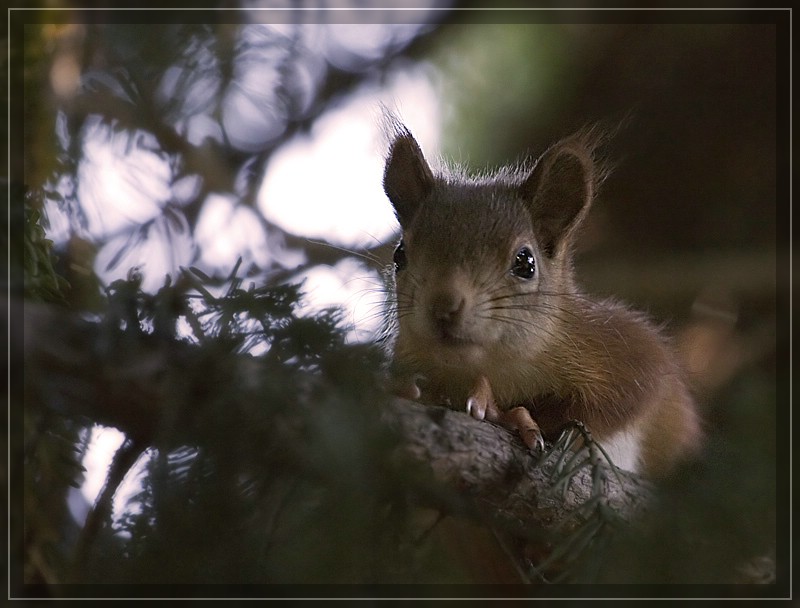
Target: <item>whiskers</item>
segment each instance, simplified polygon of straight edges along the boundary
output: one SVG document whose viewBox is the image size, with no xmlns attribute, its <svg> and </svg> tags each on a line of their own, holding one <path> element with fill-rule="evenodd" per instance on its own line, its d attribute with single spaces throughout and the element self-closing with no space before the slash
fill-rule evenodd
<svg viewBox="0 0 800 608">
<path fill-rule="evenodd" d="M 359 249 L 357 250 L 323 241 L 307 238 L 307 242 L 319 247 L 331 249 L 347 254 L 349 256 L 359 258 L 367 262 L 378 269 L 386 264 L 381 259 L 368 248 Z M 376 242 L 378 247 L 385 245 L 385 243 L 370 235 Z"/>
<path fill-rule="evenodd" d="M 484 281 L 485 295 L 475 306 L 475 316 L 485 321 L 500 323 L 530 335 L 531 345 L 542 341 L 554 344 L 569 344 L 572 352 L 579 353 L 590 349 L 609 359 L 612 357 L 606 346 L 607 334 L 601 324 L 592 323 L 590 311 L 607 311 L 599 301 L 587 295 L 569 291 L 563 291 L 531 289 L 521 291 L 497 280 L 493 282 Z"/>
<path fill-rule="evenodd" d="M 493 318 L 502 319 L 510 322 L 529 323 L 539 326 L 545 325 L 548 317 L 553 318 L 558 321 L 568 317 L 578 320 L 583 317 L 569 306 L 569 299 L 578 295 L 570 292 L 550 292 L 538 290 L 520 291 L 506 285 L 499 285 L 495 288 L 488 290 L 485 297 L 476 304 L 476 310 L 483 313 L 483 318 Z M 531 313 L 515 315 L 512 311 L 519 311 Z M 506 316 L 496 315 L 497 311 L 505 311 Z M 536 319 L 530 316 L 537 313 L 542 313 Z"/>
<path fill-rule="evenodd" d="M 418 292 L 420 285 L 418 277 L 409 269 L 404 270 L 402 284 L 398 285 L 393 269 L 384 267 L 381 280 L 376 282 L 374 287 L 368 291 L 378 296 L 373 303 L 372 311 L 363 320 L 376 324 L 379 328 L 375 336 L 379 343 L 387 344 L 393 342 L 398 330 L 398 325 L 401 320 L 413 314 L 414 308 L 414 294 Z"/>
<path fill-rule="evenodd" d="M 496 341 L 510 344 L 522 340 L 533 351 L 544 349 L 564 354 L 579 359 L 581 353 L 591 350 L 602 357 L 612 357 L 606 346 L 610 330 L 602 323 L 613 311 L 591 296 L 564 289 L 538 289 L 536 285 L 513 284 L 506 277 L 495 275 L 478 277 L 470 288 L 477 299 L 469 307 L 464 329 L 480 342 L 486 337 L 487 344 Z M 416 314 L 424 314 L 415 301 L 429 286 L 427 282 L 435 279 L 426 276 L 424 285 L 420 278 L 407 267 L 387 294 L 385 302 L 393 331 L 397 331 L 406 317 Z"/>
</svg>

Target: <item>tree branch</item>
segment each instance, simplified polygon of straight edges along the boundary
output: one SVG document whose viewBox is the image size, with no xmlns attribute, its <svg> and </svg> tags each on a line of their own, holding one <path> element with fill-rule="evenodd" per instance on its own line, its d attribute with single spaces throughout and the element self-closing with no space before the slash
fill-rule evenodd
<svg viewBox="0 0 800 608">
<path fill-rule="evenodd" d="M 566 440 L 542 454 L 532 454 L 516 434 L 489 422 L 476 420 L 465 414 L 442 407 L 428 406 L 402 399 L 395 399 L 388 406 L 384 419 L 401 433 L 405 455 L 416 463 L 424 465 L 436 479 L 479 499 L 509 517 L 549 528 L 567 519 L 593 496 L 593 472 L 587 456 L 575 455 L 570 451 L 565 454 Z M 610 464 L 604 467 L 605 497 L 610 507 L 627 520 L 631 518 L 649 494 L 642 480 L 626 472 L 614 473 Z M 568 472 L 564 467 L 573 456 L 575 466 Z M 563 473 L 575 472 L 559 486 Z M 563 491 L 554 494 L 554 484 Z"/>
</svg>

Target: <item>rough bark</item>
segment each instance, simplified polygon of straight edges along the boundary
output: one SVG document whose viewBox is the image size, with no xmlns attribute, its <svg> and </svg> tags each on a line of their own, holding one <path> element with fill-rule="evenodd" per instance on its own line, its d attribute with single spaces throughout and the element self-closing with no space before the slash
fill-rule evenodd
<svg viewBox="0 0 800 608">
<path fill-rule="evenodd" d="M 403 399 L 395 399 L 388 407 L 385 419 L 400 431 L 404 439 L 404 452 L 417 463 L 424 465 L 438 480 L 479 499 L 510 518 L 548 528 L 565 520 L 578 508 L 590 501 L 595 493 L 592 460 L 601 468 L 604 498 L 609 507 L 625 519 L 632 517 L 647 497 L 647 486 L 641 479 L 624 472 L 615 473 L 598 452 L 578 454 L 563 447 L 549 448 L 543 453 L 531 453 L 515 434 L 490 422 L 478 421 L 467 415 L 441 407 L 426 406 Z M 568 475 L 573 456 L 574 474 Z"/>
</svg>

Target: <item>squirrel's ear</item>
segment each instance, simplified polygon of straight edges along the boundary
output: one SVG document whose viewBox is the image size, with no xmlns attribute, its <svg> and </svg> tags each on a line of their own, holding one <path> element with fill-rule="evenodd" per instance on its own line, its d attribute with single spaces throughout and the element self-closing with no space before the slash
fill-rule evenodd
<svg viewBox="0 0 800 608">
<path fill-rule="evenodd" d="M 557 144 L 544 153 L 528 176 L 520 187 L 520 194 L 529 207 L 539 242 L 545 254 L 550 257 L 563 247 L 568 246 L 576 229 L 587 212 L 594 195 L 595 181 L 591 147 L 587 146 L 578 136 Z"/>
<path fill-rule="evenodd" d="M 392 204 L 401 226 L 407 226 L 413 218 L 422 200 L 427 197 L 434 185 L 433 175 L 416 141 L 406 128 L 402 127 L 398 132 L 391 145 L 385 167 L 383 181 L 384 190 Z"/>
</svg>

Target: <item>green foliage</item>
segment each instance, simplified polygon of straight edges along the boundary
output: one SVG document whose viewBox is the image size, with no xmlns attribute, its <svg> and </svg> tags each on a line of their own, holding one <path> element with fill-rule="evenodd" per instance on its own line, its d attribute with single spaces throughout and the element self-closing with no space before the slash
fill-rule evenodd
<svg viewBox="0 0 800 608">
<path fill-rule="evenodd" d="M 138 481 L 141 488 L 122 511 L 100 523 L 97 533 L 87 524 L 70 568 L 53 566 L 67 580 L 108 583 L 186 583 L 359 582 L 382 581 L 403 570 L 393 539 L 403 521 L 397 515 L 406 493 L 390 462 L 396 440 L 378 418 L 380 400 L 385 399 L 376 382 L 382 356 L 371 347 L 345 346 L 336 313 L 330 311 L 299 318 L 300 286 L 288 285 L 241 288 L 242 281 L 232 272 L 224 286 L 212 286 L 200 272 L 188 270 L 173 284 L 169 281 L 155 295 L 140 291 L 137 273 L 108 287 L 108 302 L 96 342 L 135 352 L 142 344 L 167 343 L 176 359 L 158 371 L 158 384 L 165 388 L 155 409 L 143 408 L 141 416 L 155 416 L 149 436 L 137 435 L 144 471 Z M 110 500 L 117 488 L 111 486 L 95 508 Z M 133 365 L 129 375 L 150 374 Z M 175 345 L 189 341 L 186 352 Z M 262 351 L 257 357 L 247 353 L 255 348 Z"/>
<path fill-rule="evenodd" d="M 53 264 L 55 259 L 52 252 L 53 242 L 46 237 L 46 233 L 42 223 L 42 219 L 40 211 L 27 204 L 27 198 L 24 207 L 25 220 L 23 237 L 24 253 L 23 261 L 24 265 L 24 294 L 26 299 L 37 301 L 62 304 L 66 304 L 65 293 L 69 287 L 66 280 L 55 271 Z"/>
<path fill-rule="evenodd" d="M 67 506 L 67 494 L 70 487 L 79 487 L 84 469 L 80 463 L 87 446 L 88 433 L 83 432 L 82 426 L 49 410 L 27 404 L 22 415 L 22 442 L 21 449 L 23 468 L 23 502 L 25 510 L 23 538 L 18 541 L 24 543 L 27 557 L 24 567 L 25 580 L 37 582 L 55 582 L 66 561 L 64 551 L 65 533 L 75 530 Z M 31 206 L 19 187 L 13 194 L 12 200 L 24 214 L 24 229 L 21 235 L 23 256 L 23 273 L 24 295 L 27 301 L 64 305 L 68 284 L 54 269 L 51 241 L 46 237 L 39 211 Z"/>
</svg>

